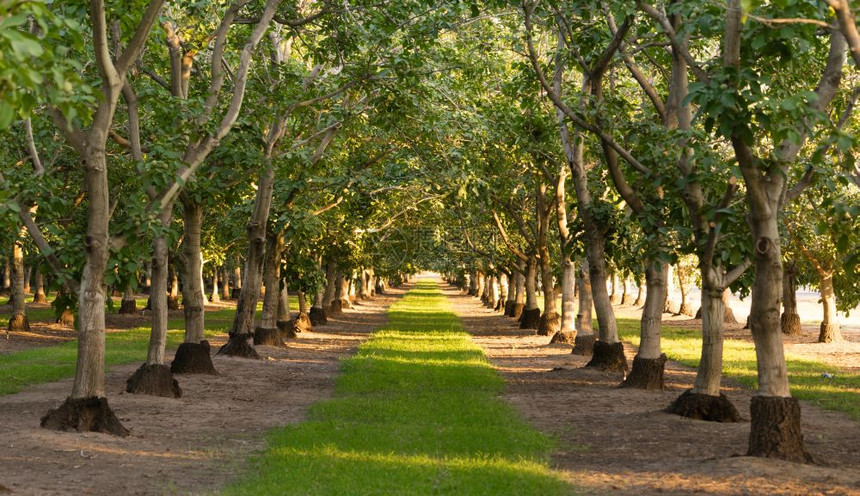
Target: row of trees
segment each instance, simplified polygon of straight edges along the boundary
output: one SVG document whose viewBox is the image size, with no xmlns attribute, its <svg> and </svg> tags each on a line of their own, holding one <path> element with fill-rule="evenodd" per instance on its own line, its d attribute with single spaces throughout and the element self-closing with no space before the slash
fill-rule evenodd
<svg viewBox="0 0 860 496">
<path fill-rule="evenodd" d="M 300 312 L 321 322 L 354 289 L 361 297 L 422 267 L 469 277 L 474 292 L 504 295 L 506 313 L 522 316 L 522 325 L 591 355 L 590 365 L 607 370 L 627 369 L 606 284 L 611 273 L 646 287 L 639 350 L 625 386 L 662 388 L 660 330 L 672 265 L 697 267 L 697 274 L 678 271 L 702 287 L 703 350 L 695 386 L 672 406 L 678 413 L 720 420 L 738 415 L 720 392 L 723 319 L 728 291 L 753 292 L 750 324 L 759 358 L 759 395 L 753 403 L 750 454 L 804 460 L 798 403 L 790 397 L 781 340 L 780 300 L 785 293 L 785 329 L 791 329 L 794 284 L 818 284 L 827 309 L 822 339 L 836 339 L 835 301 L 850 309 L 858 300 L 856 120 L 858 35 L 854 13 L 846 1 L 711 4 L 706 2 L 484 2 L 245 0 L 196 2 L 91 0 L 90 4 L 19 2 L 0 11 L 0 46 L 6 89 L 0 99 L 2 142 L 3 246 L 14 247 L 13 318 L 25 319 L 22 261 L 26 252 L 64 295 L 54 303 L 77 312 L 78 364 L 72 395 L 45 423 L 63 428 L 124 430 L 110 413 L 104 393 L 105 304 L 109 287 L 125 294 L 127 303 L 144 278 L 149 276 L 152 331 L 147 361 L 128 382 L 130 391 L 152 394 L 179 394 L 165 356 L 168 298 L 181 287 L 187 337 L 171 364 L 174 372 L 212 371 L 204 333 L 205 276 L 214 292 L 242 266 L 236 316 L 222 353 L 253 358 L 255 344 L 279 345 L 290 332 L 287 291 L 299 291 Z M 264 285 L 263 318 L 256 326 L 254 311 Z M 543 282 L 544 313 L 538 307 L 537 275 Z M 592 332 L 592 306 L 599 325 Z"/>
</svg>

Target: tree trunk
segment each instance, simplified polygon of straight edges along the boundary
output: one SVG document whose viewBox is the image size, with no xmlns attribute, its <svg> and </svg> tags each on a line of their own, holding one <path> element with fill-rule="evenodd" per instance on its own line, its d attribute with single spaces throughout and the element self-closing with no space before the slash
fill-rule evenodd
<svg viewBox="0 0 860 496">
<path fill-rule="evenodd" d="M 37 264 L 36 269 L 35 280 L 35 288 L 33 298 L 33 303 L 47 303 L 47 296 L 45 292 L 44 276 L 42 271 Z"/>
<path fill-rule="evenodd" d="M 576 300 L 575 296 L 576 278 L 576 269 L 574 263 L 566 256 L 563 261 L 562 274 L 562 307 L 560 332 L 571 333 L 576 331 Z"/>
<path fill-rule="evenodd" d="M 685 270 L 677 270 L 678 282 L 678 286 L 681 296 L 681 300 L 677 315 L 692 316 L 694 315 L 687 299 L 688 293 L 689 292 L 688 277 Z"/>
<path fill-rule="evenodd" d="M 781 329 L 784 335 L 799 335 L 802 333 L 801 322 L 798 312 L 796 292 L 797 292 L 797 267 L 795 261 L 791 261 L 784 264 L 783 287 L 783 312 L 781 318 Z"/>
<path fill-rule="evenodd" d="M 25 279 L 23 259 L 23 243 L 25 232 L 21 230 L 13 245 L 13 252 L 11 268 L 11 294 L 12 314 L 9 321 L 7 329 L 7 340 L 10 332 L 29 332 L 30 328 L 28 318 L 26 312 L 25 291 L 24 287 L 25 283 Z"/>
<path fill-rule="evenodd" d="M 649 390 L 662 390 L 664 386 L 664 366 L 667 359 L 661 350 L 661 325 L 666 296 L 666 279 L 668 275 L 668 265 L 652 259 L 646 261 L 645 275 L 647 291 L 645 303 L 640 322 L 640 346 L 634 361 L 633 369 L 622 384 L 626 387 L 631 387 Z"/>
<path fill-rule="evenodd" d="M 164 235 L 155 236 L 152 242 L 151 276 L 152 278 L 150 295 L 151 321 L 151 331 L 146 364 L 163 364 L 166 341 L 168 317 L 168 282 L 169 276 L 167 240 Z M 159 221 L 162 226 L 169 226 L 172 209 L 172 204 L 163 209 L 159 216 Z"/>
<path fill-rule="evenodd" d="M 253 341 L 254 345 L 267 345 L 279 347 L 285 347 L 277 322 L 278 318 L 278 309 L 280 302 L 280 264 L 284 246 L 282 237 L 269 232 L 266 239 L 265 264 L 263 275 L 265 289 L 262 313 L 260 326 L 254 330 Z"/>
<path fill-rule="evenodd" d="M 109 218 L 110 208 L 106 158 L 104 152 L 104 141 L 101 141 L 101 148 L 82 157 L 84 173 L 84 189 L 87 193 L 87 223 L 84 247 L 86 259 L 79 288 L 78 335 L 76 370 L 71 396 L 58 409 L 50 410 L 41 420 L 41 425 L 48 428 L 63 429 L 75 428 L 86 431 L 95 430 L 120 435 L 128 435 L 128 431 L 121 424 L 110 409 L 105 398 L 105 311 L 106 291 L 104 280 L 109 248 Z M 74 418 L 81 419 L 84 412 L 88 417 L 72 426 Z"/>
<path fill-rule="evenodd" d="M 577 283 L 579 286 L 579 299 L 578 310 L 576 318 L 576 328 L 577 334 L 572 352 L 574 354 L 589 356 L 593 354 L 593 347 L 596 337 L 593 330 L 592 313 L 593 306 L 592 291 L 587 257 L 582 260 L 579 270 L 577 272 Z"/>
<path fill-rule="evenodd" d="M 119 314 L 128 315 L 133 315 L 137 313 L 137 309 L 136 304 L 135 295 L 133 290 L 131 284 L 127 284 L 124 291 L 119 311 Z"/>
<path fill-rule="evenodd" d="M 538 306 L 536 290 L 537 266 L 537 259 L 533 254 L 529 259 L 527 266 L 525 277 L 526 300 L 525 307 L 520 318 L 520 329 L 537 329 L 540 322 L 540 310 Z"/>
<path fill-rule="evenodd" d="M 518 263 L 518 268 L 515 275 L 515 303 L 512 315 L 510 316 L 519 319 L 520 319 L 525 308 L 526 290 L 526 264 L 520 260 Z"/>
<path fill-rule="evenodd" d="M 274 181 L 274 169 L 271 163 L 267 163 L 264 171 L 261 171 L 253 212 L 247 227 L 249 242 L 246 257 L 244 276 L 242 283 L 234 321 L 229 332 L 229 340 L 218 352 L 226 355 L 253 358 L 260 358 L 251 342 L 256 308 L 262 284 L 262 274 L 265 257 L 266 241 L 266 227 L 268 220 L 272 198 Z"/>
<path fill-rule="evenodd" d="M 276 324 L 283 338 L 293 338 L 297 337 L 292 328 L 290 309 L 289 303 L 288 282 L 286 279 L 282 278 L 279 293 Z"/>
<path fill-rule="evenodd" d="M 24 269 L 23 291 L 25 295 L 31 291 L 31 280 L 32 266 L 26 266 Z"/>
<path fill-rule="evenodd" d="M 837 342 L 843 340 L 837 314 L 836 299 L 833 283 L 833 272 L 820 273 L 820 290 L 823 309 L 823 320 L 820 326 L 820 332 L 818 342 L 822 343 Z"/>
<path fill-rule="evenodd" d="M 323 308 L 328 312 L 335 298 L 338 282 L 337 263 L 333 255 L 329 255 L 326 264 L 326 284 L 322 304 Z"/>
<path fill-rule="evenodd" d="M 618 278 L 615 271 L 613 270 L 609 272 L 610 292 L 610 302 L 613 304 L 617 304 L 620 302 L 620 298 L 617 292 Z"/>
<path fill-rule="evenodd" d="M 560 327 L 560 317 L 557 310 L 556 294 L 553 282 L 553 277 L 552 266 L 549 259 L 549 251 L 544 248 L 541 258 L 541 276 L 543 283 L 544 312 L 540 319 L 539 325 L 537 331 L 537 335 L 551 336 L 555 337 Z"/>
<path fill-rule="evenodd" d="M 669 265 L 669 270 L 666 283 L 667 289 L 667 297 L 665 303 L 664 313 L 674 314 L 678 314 L 679 306 L 674 298 L 675 290 L 675 266 Z"/>
<path fill-rule="evenodd" d="M 212 290 L 210 300 L 213 303 L 217 303 L 221 301 L 221 293 L 219 287 L 219 267 L 213 267 L 212 276 Z"/>
<path fill-rule="evenodd" d="M 184 255 L 184 265 L 185 273 L 182 291 L 185 322 L 185 343 L 199 343 L 204 339 L 205 325 L 205 315 L 204 308 L 205 302 L 202 281 L 202 266 L 201 237 L 203 221 L 203 207 L 189 195 L 182 195 L 184 233 L 182 242 Z"/>
<path fill-rule="evenodd" d="M 221 278 L 221 300 L 227 301 L 231 299 L 232 294 L 229 273 L 228 268 L 224 267 Z"/>
<path fill-rule="evenodd" d="M 637 295 L 633 305 L 638 307 L 644 305 L 645 292 L 644 285 L 641 279 L 641 276 L 637 276 L 636 284 L 637 286 Z"/>
<path fill-rule="evenodd" d="M 8 258 L 4 260 L 3 280 L 3 284 L 2 289 L 11 289 L 11 268 L 10 261 Z"/>
</svg>

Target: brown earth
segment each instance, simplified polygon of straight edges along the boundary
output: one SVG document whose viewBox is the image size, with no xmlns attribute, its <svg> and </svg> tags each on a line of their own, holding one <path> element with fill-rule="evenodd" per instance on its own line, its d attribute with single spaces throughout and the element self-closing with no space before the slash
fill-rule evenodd
<svg viewBox="0 0 860 496">
<path fill-rule="evenodd" d="M 815 466 L 745 456 L 750 423 L 724 424 L 690 420 L 662 412 L 673 400 L 692 385 L 695 371 L 669 361 L 666 367 L 666 390 L 655 392 L 618 388 L 622 375 L 582 368 L 589 358 L 571 354 L 571 344 L 548 344 L 550 338 L 518 329 L 515 321 L 484 308 L 479 300 L 448 287 L 444 290 L 476 343 L 482 346 L 494 366 L 501 372 L 508 385 L 504 396 L 533 426 L 558 438 L 558 450 L 552 457 L 553 466 L 563 472 L 578 493 L 625 495 L 658 494 L 691 495 L 808 495 L 813 494 L 860 495 L 860 426 L 843 413 L 827 411 L 802 403 L 802 426 L 807 450 L 820 462 Z M 815 357 L 836 364 L 855 367 L 860 361 L 860 350 L 852 343 L 814 348 L 810 343 L 811 329 L 785 346 L 789 349 L 817 350 Z M 724 392 L 747 419 L 752 392 L 728 380 L 723 383 Z M 619 308 L 620 315 L 637 316 L 634 307 Z M 627 358 L 631 362 L 636 349 L 625 343 Z M 742 334 L 740 327 L 729 332 L 730 336 L 741 338 Z M 697 325 L 697 320 L 685 325 Z"/>
<path fill-rule="evenodd" d="M 303 420 L 309 405 L 331 395 L 340 360 L 351 355 L 368 334 L 386 322 L 385 309 L 405 291 L 393 289 L 382 295 L 356 305 L 339 317 L 329 318 L 329 323 L 288 342 L 287 349 L 258 346 L 262 361 L 214 356 L 213 362 L 220 375 L 176 375 L 184 394 L 178 399 L 125 394 L 125 381 L 141 363 L 112 367 L 107 376 L 106 389 L 110 405 L 131 435 L 125 438 L 96 433 L 68 433 L 39 428 L 40 417 L 50 408 L 56 408 L 71 391 L 71 379 L 32 387 L 21 393 L 0 397 L 0 494 L 41 495 L 99 494 L 111 496 L 204 493 L 226 485 L 247 467 L 248 455 L 264 446 L 264 432 L 270 428 Z M 39 325 L 33 336 L 14 336 L 15 349 L 53 343 L 72 338 L 72 331 Z M 130 326 L 145 324 L 147 318 L 119 316 Z M 212 339 L 213 353 L 224 342 Z"/>
</svg>

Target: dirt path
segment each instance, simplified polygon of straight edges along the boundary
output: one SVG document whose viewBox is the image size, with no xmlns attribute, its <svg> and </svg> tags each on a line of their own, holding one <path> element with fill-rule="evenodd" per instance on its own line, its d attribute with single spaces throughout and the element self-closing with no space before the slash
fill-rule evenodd
<svg viewBox="0 0 860 496">
<path fill-rule="evenodd" d="M 841 413 L 825 411 L 803 403 L 803 426 L 807 449 L 825 464 L 816 466 L 739 456 L 745 453 L 750 423 L 726 424 L 694 421 L 667 414 L 661 411 L 681 392 L 691 386 L 695 372 L 672 362 L 667 364 L 666 379 L 668 389 L 660 393 L 616 388 L 621 379 L 619 374 L 582 369 L 587 359 L 570 353 L 570 345 L 547 345 L 548 338 L 517 329 L 513 320 L 484 308 L 478 300 L 447 286 L 445 290 L 466 328 L 508 382 L 505 397 L 536 427 L 557 437 L 560 445 L 553 458 L 554 466 L 566 473 L 572 484 L 587 494 L 639 495 L 643 494 L 712 495 L 737 494 L 821 494 L 860 495 L 860 425 Z M 725 381 L 725 392 L 744 416 L 748 417 L 751 392 Z M 632 364 L 633 348 L 627 345 L 628 359 Z"/>
<path fill-rule="evenodd" d="M 111 407 L 132 434 L 125 439 L 97 433 L 78 434 L 45 430 L 39 427 L 39 418 L 49 409 L 57 406 L 71 391 L 71 379 L 37 386 L 17 394 L 0 397 L 0 494 L 41 495 L 99 494 L 112 496 L 203 493 L 225 485 L 245 466 L 248 455 L 264 446 L 263 434 L 269 428 L 303 420 L 309 404 L 331 396 L 340 360 L 352 354 L 369 333 L 386 322 L 386 308 L 406 291 L 393 290 L 364 302 L 311 333 L 303 333 L 298 340 L 289 341 L 287 349 L 257 347 L 264 360 L 248 360 L 216 356 L 213 360 L 220 376 L 177 376 L 184 393 L 179 400 L 123 393 L 126 380 L 139 364 L 112 368 L 107 377 L 107 391 Z"/>
</svg>

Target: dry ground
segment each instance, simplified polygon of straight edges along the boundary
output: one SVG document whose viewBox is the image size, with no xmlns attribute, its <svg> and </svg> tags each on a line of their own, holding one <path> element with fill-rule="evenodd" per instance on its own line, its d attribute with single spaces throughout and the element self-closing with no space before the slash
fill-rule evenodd
<svg viewBox="0 0 860 496">
<path fill-rule="evenodd" d="M 560 450 L 552 456 L 555 467 L 563 471 L 572 483 L 587 494 L 639 495 L 644 494 L 672 494 L 683 495 L 860 494 L 860 425 L 839 412 L 828 412 L 803 403 L 803 425 L 807 449 L 823 463 L 819 465 L 804 465 L 745 456 L 750 423 L 724 424 L 688 420 L 661 411 L 693 381 L 694 371 L 673 362 L 667 364 L 666 379 L 668 390 L 659 393 L 617 388 L 621 375 L 583 369 L 587 358 L 570 354 L 571 346 L 562 344 L 548 345 L 548 338 L 517 329 L 513 320 L 484 308 L 478 300 L 448 288 L 447 292 L 465 326 L 509 384 L 505 396 L 535 427 L 558 437 Z M 828 362 L 857 366 L 859 354 L 854 342 L 839 350 L 815 347 Z M 748 417 L 751 392 L 725 380 L 725 392 L 744 416 Z M 627 344 L 628 359 L 631 363 L 635 350 Z M 743 335 L 739 328 L 730 331 L 736 338 Z M 630 306 L 618 313 L 636 314 Z M 793 347 L 804 346 L 802 337 Z"/>
<path fill-rule="evenodd" d="M 270 428 L 302 420 L 310 404 L 331 395 L 340 360 L 351 355 L 368 334 L 386 322 L 385 310 L 404 291 L 392 290 L 350 310 L 310 333 L 302 333 L 299 339 L 289 341 L 287 349 L 257 347 L 264 360 L 250 360 L 216 356 L 213 360 L 220 376 L 177 375 L 184 394 L 179 400 L 123 393 L 126 380 L 140 364 L 113 367 L 107 375 L 107 394 L 112 408 L 131 434 L 127 439 L 96 433 L 83 434 L 52 431 L 39 428 L 40 417 L 50 408 L 56 407 L 71 391 L 71 379 L 32 387 L 21 393 L 0 397 L 0 494 L 29 495 L 58 495 L 99 494 L 112 496 L 202 493 L 226 485 L 246 464 L 248 455 L 264 446 L 263 433 Z M 43 344 L 50 339 L 69 339 L 70 331 L 40 327 L 19 346 Z M 223 342 L 213 342 L 213 352 Z"/>
</svg>

